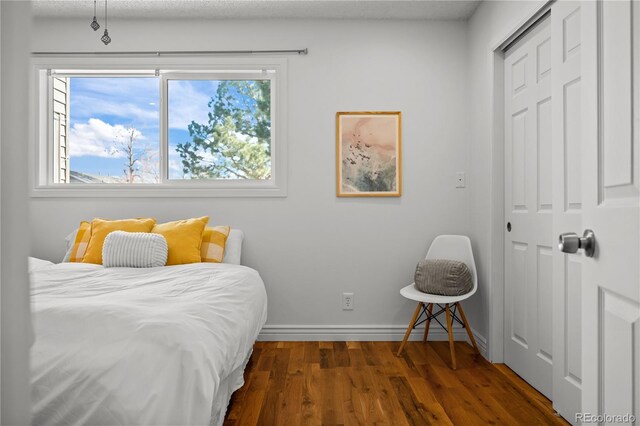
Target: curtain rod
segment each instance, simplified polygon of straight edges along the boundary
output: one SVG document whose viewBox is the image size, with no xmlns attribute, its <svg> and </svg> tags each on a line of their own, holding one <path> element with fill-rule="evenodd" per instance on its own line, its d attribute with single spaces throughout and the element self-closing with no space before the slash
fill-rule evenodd
<svg viewBox="0 0 640 426">
<path fill-rule="evenodd" d="M 216 55 L 243 54 L 248 55 L 271 54 L 293 54 L 304 55 L 308 54 L 308 48 L 303 49 L 281 50 L 236 50 L 204 51 L 123 51 L 107 52 L 103 51 L 97 52 L 30 52 L 35 56 L 92 56 L 96 55 L 123 56 L 133 55 L 140 56 L 144 55 L 161 56 L 203 55 Z"/>
</svg>

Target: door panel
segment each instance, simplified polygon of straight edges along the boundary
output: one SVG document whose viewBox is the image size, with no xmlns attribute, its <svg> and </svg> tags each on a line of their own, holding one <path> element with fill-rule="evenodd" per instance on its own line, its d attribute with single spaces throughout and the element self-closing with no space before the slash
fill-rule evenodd
<svg viewBox="0 0 640 426">
<path fill-rule="evenodd" d="M 560 40 L 562 46 L 563 62 L 568 61 L 572 55 L 579 53 L 579 49 L 581 44 L 581 30 L 580 9 L 574 5 L 570 5 L 569 2 L 565 2 L 566 4 L 559 8 L 562 10 L 555 10 L 557 16 L 562 26 L 562 32 Z M 569 8 L 570 12 L 566 13 Z"/>
<path fill-rule="evenodd" d="M 552 247 L 538 246 L 538 256 L 537 263 L 538 269 L 537 274 L 537 287 L 538 309 L 537 316 L 539 335 L 539 349 L 537 356 L 541 358 L 548 363 L 552 364 L 552 338 L 553 324 L 552 301 Z"/>
<path fill-rule="evenodd" d="M 617 389 L 634 390 L 633 375 L 628 373 L 638 369 L 638 342 L 640 322 L 640 304 L 603 289 L 601 307 L 602 335 L 603 361 L 602 366 L 604 379 L 602 397 L 602 413 L 618 414 L 633 413 L 633 392 L 621 392 Z"/>
<path fill-rule="evenodd" d="M 513 263 L 512 267 L 513 269 L 513 296 L 511 301 L 512 335 L 512 339 L 523 347 L 525 350 L 528 349 L 528 315 L 529 317 L 527 291 L 528 285 L 527 280 L 528 274 L 526 269 L 527 263 L 527 244 L 514 242 L 512 255 Z"/>
<path fill-rule="evenodd" d="M 538 154 L 538 212 L 550 212 L 552 208 L 552 171 L 551 166 L 552 162 L 551 141 L 552 111 L 551 98 L 546 98 L 537 104 L 538 111 L 537 115 L 538 121 L 538 138 L 537 142 Z"/>
<path fill-rule="evenodd" d="M 563 120 L 564 134 L 562 138 L 564 149 L 564 163 L 565 211 L 574 210 L 580 211 L 582 205 L 581 190 L 582 183 L 581 179 L 580 154 L 581 138 L 581 86 L 580 78 L 576 77 L 575 79 L 563 85 Z M 575 72 L 579 75 L 579 67 Z"/>
<path fill-rule="evenodd" d="M 584 412 L 603 414 L 640 417 L 640 200 L 639 196 L 640 122 L 640 7 L 637 2 L 622 0 L 618 1 L 601 1 L 585 3 L 585 20 L 594 30 L 584 33 L 584 83 L 590 95 L 583 102 L 585 133 L 583 159 L 584 224 L 595 231 L 597 245 L 594 258 L 585 259 L 583 287 L 583 326 L 582 339 L 584 386 L 582 402 Z"/>
<path fill-rule="evenodd" d="M 566 277 L 565 284 L 566 292 L 564 313 L 565 311 L 564 331 L 565 335 L 564 339 L 566 343 L 566 355 L 564 376 L 565 380 L 572 382 L 576 387 L 580 387 L 582 374 L 581 369 L 582 365 L 581 360 L 581 306 L 582 284 L 582 254 L 576 254 L 565 257 L 566 265 L 565 264 Z"/>
<path fill-rule="evenodd" d="M 603 136 L 601 141 L 603 149 L 603 179 L 606 201 L 608 193 L 607 189 L 618 187 L 633 186 L 632 160 L 632 115 L 631 64 L 631 54 L 620 54 L 631 51 L 631 1 L 608 2 L 602 3 L 601 11 L 601 53 L 602 57 L 601 62 L 602 69 L 601 80 L 602 128 Z"/>
<path fill-rule="evenodd" d="M 526 168 L 526 153 L 525 153 L 527 133 L 527 109 L 523 109 L 512 116 L 512 160 L 511 158 L 512 168 L 511 178 L 512 184 L 512 196 L 513 210 L 527 211 L 526 200 L 525 174 Z"/>
<path fill-rule="evenodd" d="M 541 22 L 505 53 L 505 216 L 512 226 L 510 232 L 505 232 L 505 362 L 517 373 L 547 396 L 551 398 L 553 352 L 552 337 L 552 295 L 551 288 L 553 235 L 551 225 L 551 214 L 553 203 L 553 184 L 551 172 L 552 140 L 552 105 L 551 101 L 552 59 L 549 18 Z"/>
</svg>

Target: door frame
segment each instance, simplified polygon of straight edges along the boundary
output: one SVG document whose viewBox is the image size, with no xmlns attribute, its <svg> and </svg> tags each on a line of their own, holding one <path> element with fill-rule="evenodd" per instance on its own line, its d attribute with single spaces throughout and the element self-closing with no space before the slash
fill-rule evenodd
<svg viewBox="0 0 640 426">
<path fill-rule="evenodd" d="M 491 123 L 490 188 L 491 208 L 489 269 L 490 287 L 488 300 L 489 323 L 487 355 L 490 361 L 496 363 L 504 363 L 504 342 L 505 282 L 504 272 L 505 264 L 504 238 L 505 226 L 504 204 L 505 168 L 504 154 L 505 144 L 504 133 L 505 115 L 504 96 L 504 50 L 527 32 L 534 25 L 549 12 L 555 0 L 542 0 L 525 17 L 522 21 L 492 44 L 491 53 L 493 62 L 492 77 L 493 86 L 492 91 Z"/>
</svg>

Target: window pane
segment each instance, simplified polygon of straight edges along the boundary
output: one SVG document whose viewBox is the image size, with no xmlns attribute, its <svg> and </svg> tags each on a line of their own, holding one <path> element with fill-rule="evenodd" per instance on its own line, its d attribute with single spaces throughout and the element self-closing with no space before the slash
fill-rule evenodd
<svg viewBox="0 0 640 426">
<path fill-rule="evenodd" d="M 159 79 L 154 77 L 62 77 L 52 77 L 54 88 L 54 168 L 54 183 L 160 183 L 159 142 Z"/>
<path fill-rule="evenodd" d="M 169 179 L 231 179 L 262 180 L 271 179 L 271 85 L 269 80 L 181 80 L 173 79 L 168 81 L 168 111 Z"/>
</svg>

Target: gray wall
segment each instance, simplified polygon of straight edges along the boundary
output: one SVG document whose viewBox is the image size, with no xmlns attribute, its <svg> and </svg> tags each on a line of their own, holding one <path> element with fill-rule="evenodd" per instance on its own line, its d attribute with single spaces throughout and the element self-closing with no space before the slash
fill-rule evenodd
<svg viewBox="0 0 640 426">
<path fill-rule="evenodd" d="M 164 50 L 309 48 L 309 56 L 289 56 L 288 84 L 289 190 L 288 198 L 108 199 L 30 199 L 31 255 L 58 261 L 64 254 L 63 237 L 83 219 L 101 217 L 156 216 L 160 221 L 207 214 L 215 224 L 229 224 L 246 232 L 243 262 L 261 272 L 269 295 L 268 325 L 303 326 L 342 326 L 362 325 L 397 326 L 397 334 L 407 322 L 414 306 L 399 295 L 398 289 L 412 281 L 414 267 L 436 235 L 446 233 L 468 233 L 471 214 L 469 190 L 455 188 L 455 172 L 468 169 L 470 142 L 467 137 L 468 75 L 466 22 L 312 20 L 308 21 L 202 21 L 114 20 L 110 22 L 111 50 Z M 403 114 L 403 194 L 402 198 L 337 199 L 335 193 L 335 112 L 351 110 L 400 110 Z M 34 23 L 33 50 L 104 50 L 84 20 L 43 20 Z M 481 335 L 486 329 L 476 298 L 468 302 L 470 322 Z M 341 311 L 341 293 L 355 291 L 355 311 Z"/>
</svg>

